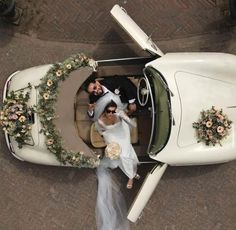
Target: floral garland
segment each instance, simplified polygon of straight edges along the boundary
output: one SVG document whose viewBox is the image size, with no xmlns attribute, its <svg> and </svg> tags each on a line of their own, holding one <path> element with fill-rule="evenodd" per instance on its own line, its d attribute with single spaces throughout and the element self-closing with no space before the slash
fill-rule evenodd
<svg viewBox="0 0 236 230">
<path fill-rule="evenodd" d="M 6 98 L 3 103 L 2 110 L 0 113 L 0 123 L 3 128 L 3 130 L 7 132 L 11 137 L 12 135 L 18 144 L 18 147 L 21 148 L 25 144 L 29 144 L 30 141 L 32 141 L 31 133 L 30 133 L 32 126 L 32 121 L 31 116 L 34 112 L 34 108 L 33 107 L 29 107 L 28 108 L 27 103 L 30 97 L 28 92 L 24 94 L 22 89 L 21 91 L 12 91 Z M 31 85 L 29 84 L 28 88 L 31 88 Z"/>
<path fill-rule="evenodd" d="M 62 145 L 62 141 L 59 133 L 56 129 L 55 125 L 53 121 L 56 117 L 54 105 L 57 100 L 58 88 L 59 82 L 64 80 L 69 77 L 69 74 L 73 71 L 81 67 L 90 66 L 94 67 L 96 63 L 93 59 L 88 59 L 84 54 L 77 54 L 79 55 L 74 55 L 65 60 L 63 63 L 57 63 L 52 66 L 47 73 L 45 77 L 41 79 L 41 83 L 37 87 L 39 91 L 39 99 L 37 107 L 37 111 L 39 115 L 42 126 L 43 127 L 41 131 L 45 134 L 46 138 L 46 144 L 48 149 L 57 156 L 58 160 L 64 164 L 68 164 L 79 167 L 88 167 L 93 168 L 98 166 L 99 162 L 99 158 L 96 159 L 85 156 L 83 152 L 77 152 L 67 151 Z"/>
<path fill-rule="evenodd" d="M 232 121 L 228 119 L 227 115 L 223 114 L 223 109 L 217 110 L 213 105 L 212 108 L 208 110 L 204 111 L 204 109 L 201 113 L 201 117 L 198 122 L 194 122 L 193 124 L 193 128 L 195 128 L 198 140 L 198 142 L 205 142 L 206 146 L 212 144 L 214 147 L 218 142 L 222 147 L 221 140 L 225 138 L 229 135 L 229 130 L 231 126 Z"/>
</svg>

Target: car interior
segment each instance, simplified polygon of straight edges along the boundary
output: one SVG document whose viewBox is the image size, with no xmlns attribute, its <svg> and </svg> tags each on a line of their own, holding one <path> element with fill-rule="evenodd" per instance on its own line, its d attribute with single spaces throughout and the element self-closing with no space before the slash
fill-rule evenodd
<svg viewBox="0 0 236 230">
<path fill-rule="evenodd" d="M 131 129 L 131 142 L 139 158 L 144 160 L 149 160 L 148 155 L 159 152 L 164 147 L 168 140 L 171 124 L 169 97 L 168 89 L 166 90 L 167 85 L 162 82 L 160 75 L 154 68 L 150 67 L 145 68 L 146 60 L 142 60 L 134 63 L 116 63 L 108 62 L 99 63 L 96 78 L 100 79 L 108 77 L 120 77 L 129 78 L 137 88 L 137 110 L 129 117 L 137 122 L 137 127 Z M 61 84 L 55 108 L 57 118 L 54 122 L 61 135 L 64 145 L 68 149 L 74 151 L 83 151 L 86 155 L 91 156 L 102 155 L 106 146 L 102 136 L 98 133 L 92 120 L 88 117 L 87 113 L 89 100 L 89 96 L 82 86 L 84 82 L 93 72 L 92 68 L 84 67 L 72 72 L 69 78 Z M 148 94 L 143 95 L 141 92 L 148 89 Z M 70 114 L 69 111 L 75 111 Z"/>
<path fill-rule="evenodd" d="M 75 123 L 77 127 L 78 133 L 81 138 L 92 150 L 98 154 L 103 154 L 106 145 L 104 142 L 103 137 L 96 131 L 93 120 L 92 122 L 87 114 L 88 104 L 89 101 L 87 92 L 80 88 L 76 94 L 75 107 Z M 151 106 L 149 99 L 146 105 L 142 106 L 138 105 L 138 110 L 129 117 L 137 122 L 137 127 L 131 129 L 131 141 L 136 152 L 138 156 L 146 156 L 147 148 L 149 144 L 151 128 L 152 128 L 152 115 L 150 106 Z M 106 77 L 111 77 L 121 76 L 129 78 L 136 86 L 139 84 L 139 79 L 143 78 L 143 73 L 144 63 L 139 64 L 131 65 L 110 65 L 99 65 L 97 76 L 99 80 Z"/>
</svg>

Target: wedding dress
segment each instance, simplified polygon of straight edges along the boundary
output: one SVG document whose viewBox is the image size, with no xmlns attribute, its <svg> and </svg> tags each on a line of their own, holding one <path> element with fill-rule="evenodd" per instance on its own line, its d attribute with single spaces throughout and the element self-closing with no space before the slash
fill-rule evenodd
<svg viewBox="0 0 236 230">
<path fill-rule="evenodd" d="M 127 116 L 121 110 L 116 113 L 118 122 L 113 125 L 105 125 L 103 121 L 99 119 L 95 124 L 97 129 L 101 135 L 103 135 L 104 139 L 107 144 L 114 142 L 118 143 L 121 147 L 121 153 L 119 159 L 114 160 L 104 157 L 101 161 L 100 165 L 97 170 L 98 184 L 98 189 L 96 210 L 96 214 L 97 228 L 100 230 L 130 230 L 128 219 L 127 221 L 127 212 L 126 203 L 124 198 L 119 188 L 115 182 L 112 178 L 110 174 L 110 168 L 114 168 L 119 167 L 129 178 L 133 178 L 136 174 L 137 169 L 138 159 L 134 150 L 131 143 L 130 136 L 130 126 L 135 126 L 136 124 Z"/>
<path fill-rule="evenodd" d="M 136 127 L 136 123 L 131 120 L 122 110 L 118 110 L 115 114 L 117 118 L 118 122 L 112 125 L 105 125 L 103 121 L 100 118 L 95 124 L 95 126 L 100 134 L 102 135 L 106 143 L 107 144 L 111 144 L 109 143 L 115 142 L 119 144 L 121 148 L 121 152 L 120 157 L 116 160 L 111 160 L 107 158 L 103 159 L 101 163 L 105 166 L 112 168 L 114 168 L 118 167 L 126 174 L 128 178 L 132 179 L 136 175 L 137 169 L 138 159 L 134 149 L 131 143 L 130 132 L 130 126 Z"/>
<path fill-rule="evenodd" d="M 129 225 L 129 221 L 127 219 L 127 209 L 125 200 L 121 192 L 119 187 L 112 178 L 111 175 L 110 169 L 101 165 L 97 168 L 98 186 L 97 198 L 96 211 L 96 221 L 98 230 L 128 230 L 130 229 Z"/>
</svg>

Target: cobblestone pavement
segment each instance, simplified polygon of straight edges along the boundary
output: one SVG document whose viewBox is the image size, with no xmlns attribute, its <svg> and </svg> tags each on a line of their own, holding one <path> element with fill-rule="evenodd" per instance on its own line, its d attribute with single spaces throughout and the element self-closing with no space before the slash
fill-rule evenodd
<svg viewBox="0 0 236 230">
<path fill-rule="evenodd" d="M 136 0 L 120 1 L 108 0 L 94 1 L 90 0 L 84 1 L 20 0 L 16 3 L 24 9 L 24 15 L 20 25 L 16 27 L 0 21 L 0 86 L 1 92 L 8 76 L 16 70 L 38 65 L 61 61 L 73 53 L 83 52 L 97 59 L 145 55 L 116 24 L 110 17 L 109 11 L 114 3 L 122 4 L 142 28 L 149 34 L 153 32 L 153 38 L 164 52 L 187 51 L 216 51 L 236 54 L 236 31 L 228 16 L 228 1 L 206 0 L 197 1 L 183 0 L 153 1 Z M 0 230 L 91 230 L 96 229 L 94 208 L 96 203 L 97 184 L 95 171 L 90 169 L 77 169 L 41 166 L 19 161 L 10 155 L 5 144 L 3 133 L 0 134 Z M 236 230 L 236 181 L 236 161 L 224 164 L 211 166 L 187 167 L 169 167 L 148 204 L 145 208 L 141 219 L 135 224 L 131 224 L 131 230 Z M 114 177 L 119 184 L 129 206 L 139 189 L 148 169 L 146 165 L 139 168 L 142 180 L 136 183 L 133 191 L 127 191 L 125 187 L 126 177 L 118 170 L 114 170 Z"/>
<path fill-rule="evenodd" d="M 228 1 L 206 0 L 190 1 L 192 0 L 170 0 L 166 1 L 154 0 L 149 1 L 139 0 L 125 0 L 121 1 L 113 0 L 102 0 L 98 1 L 90 0 L 73 0 L 69 1 L 61 0 L 56 1 L 50 0 L 40 0 L 36 1 L 28 0 L 18 0 L 18 6 L 25 10 L 21 25 L 15 29 L 18 32 L 26 34 L 43 40 L 62 41 L 70 41 L 82 43 L 95 43 L 99 42 L 108 43 L 117 43 L 130 41 L 130 38 L 116 26 L 115 22 L 111 18 L 109 12 L 113 5 L 117 3 L 125 7 L 131 16 L 134 17 L 139 26 L 144 29 L 149 36 L 151 33 L 154 40 L 166 40 L 173 39 L 225 30 L 227 27 L 227 22 L 226 18 L 228 6 Z"/>
</svg>

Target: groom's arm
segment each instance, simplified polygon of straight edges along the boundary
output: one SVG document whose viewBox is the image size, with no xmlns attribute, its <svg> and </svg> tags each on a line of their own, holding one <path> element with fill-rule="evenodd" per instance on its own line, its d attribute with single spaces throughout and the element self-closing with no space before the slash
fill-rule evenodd
<svg viewBox="0 0 236 230">
<path fill-rule="evenodd" d="M 103 80 L 102 83 L 103 84 L 108 88 L 110 87 L 114 90 L 117 88 L 122 91 L 122 92 L 126 99 L 129 104 L 134 103 L 136 100 L 136 87 L 132 82 L 131 80 L 125 77 L 118 76 L 114 76 Z"/>
<path fill-rule="evenodd" d="M 130 79 L 123 77 L 120 80 L 120 84 L 124 94 L 125 94 L 126 97 L 129 104 L 131 104 L 135 102 L 136 100 L 136 87 L 132 82 Z"/>
<path fill-rule="evenodd" d="M 136 111 L 137 107 L 136 103 L 137 91 L 136 87 L 132 82 L 131 80 L 124 76 L 125 77 L 119 76 L 115 76 L 103 80 L 102 83 L 104 85 L 109 89 L 113 91 L 114 93 L 115 89 L 119 89 L 121 92 L 122 96 L 126 101 L 128 103 L 128 107 L 129 113 Z"/>
<path fill-rule="evenodd" d="M 136 99 L 137 95 L 137 91 L 136 87 L 130 79 L 126 78 L 125 78 L 123 82 L 122 81 L 124 92 L 124 93 L 128 101 L 128 113 L 130 114 L 137 110 Z"/>
<path fill-rule="evenodd" d="M 95 103 L 91 104 L 88 104 L 88 106 L 87 115 L 90 117 L 88 118 L 93 118 L 94 117 L 94 113 Z"/>
<path fill-rule="evenodd" d="M 89 102 L 88 106 L 87 115 L 90 117 L 88 118 L 93 118 L 94 116 L 94 112 L 95 104 L 97 100 L 96 96 L 92 95 L 89 95 Z"/>
</svg>

